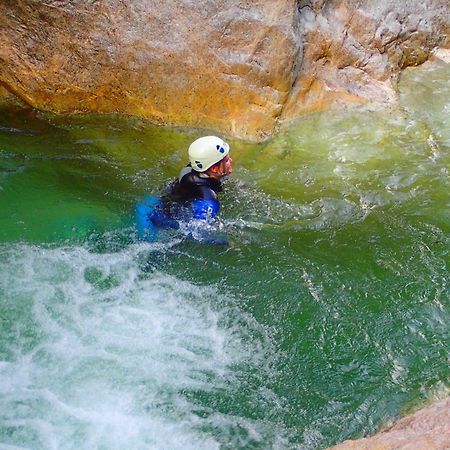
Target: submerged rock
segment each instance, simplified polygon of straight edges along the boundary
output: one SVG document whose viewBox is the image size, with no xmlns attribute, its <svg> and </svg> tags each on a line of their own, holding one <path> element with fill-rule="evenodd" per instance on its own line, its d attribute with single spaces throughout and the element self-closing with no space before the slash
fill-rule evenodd
<svg viewBox="0 0 450 450">
<path fill-rule="evenodd" d="M 396 98 L 396 80 L 401 68 L 425 62 L 435 46 L 449 47 L 449 9 L 447 0 L 412 0 L 403 4 L 394 1 L 372 2 L 368 0 L 257 0 L 250 2 L 238 0 L 215 0 L 199 3 L 193 0 L 151 1 L 137 0 L 87 1 L 81 0 L 24 0 L 20 2 L 0 2 L 0 96 L 7 90 L 34 107 L 55 112 L 117 112 L 145 117 L 157 123 L 211 128 L 242 138 L 261 140 L 273 133 L 279 124 L 309 112 L 326 109 L 336 103 L 393 102 Z"/>
<path fill-rule="evenodd" d="M 371 437 L 358 440 L 350 440 L 336 446 L 332 447 L 332 450 L 374 450 L 378 449 L 389 450 L 405 449 L 412 450 L 441 450 L 450 448 L 450 398 L 438 402 L 400 420 L 392 427 Z"/>
</svg>

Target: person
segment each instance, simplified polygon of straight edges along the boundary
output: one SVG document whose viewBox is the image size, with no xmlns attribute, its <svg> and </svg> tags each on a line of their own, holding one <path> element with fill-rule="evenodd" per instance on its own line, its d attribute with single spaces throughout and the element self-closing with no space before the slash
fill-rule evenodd
<svg viewBox="0 0 450 450">
<path fill-rule="evenodd" d="M 222 179 L 232 173 L 232 159 L 229 153 L 229 145 L 223 140 L 216 136 L 205 136 L 193 141 L 188 150 L 189 164 L 182 169 L 177 180 L 170 184 L 161 198 L 146 197 L 137 209 L 138 237 L 149 240 L 155 240 L 159 228 L 170 228 L 179 229 L 181 224 L 190 224 L 193 220 L 197 223 L 210 224 L 220 211 L 220 204 L 217 196 L 222 190 Z"/>
</svg>

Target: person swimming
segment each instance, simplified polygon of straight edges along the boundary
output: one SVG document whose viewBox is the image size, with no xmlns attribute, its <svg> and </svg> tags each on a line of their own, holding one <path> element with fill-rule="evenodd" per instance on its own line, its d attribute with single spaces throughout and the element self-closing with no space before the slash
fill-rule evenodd
<svg viewBox="0 0 450 450">
<path fill-rule="evenodd" d="M 220 138 L 215 136 L 205 136 L 193 141 L 188 150 L 189 164 L 181 169 L 178 179 L 170 184 L 161 198 L 147 197 L 137 208 L 137 216 L 138 234 L 141 239 L 154 240 L 158 228 L 170 228 L 179 229 L 181 224 L 187 224 L 191 222 L 210 224 L 219 213 L 220 207 L 218 195 L 222 190 L 222 179 L 232 173 L 232 159 L 229 153 L 230 149 L 228 144 Z"/>
</svg>

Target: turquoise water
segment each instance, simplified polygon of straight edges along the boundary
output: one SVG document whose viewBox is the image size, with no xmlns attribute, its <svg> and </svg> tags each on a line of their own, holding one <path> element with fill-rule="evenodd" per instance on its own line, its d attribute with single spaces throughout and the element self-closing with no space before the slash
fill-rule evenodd
<svg viewBox="0 0 450 450">
<path fill-rule="evenodd" d="M 137 119 L 110 116 L 56 117 L 18 108 L 0 111 L 0 443 L 6 448 L 61 449 L 100 448 L 197 449 L 322 448 L 371 433 L 423 402 L 447 394 L 450 379 L 449 352 L 450 104 L 449 66 L 442 63 L 405 73 L 400 89 L 401 106 L 394 110 L 334 112 L 309 116 L 267 143 L 258 145 L 231 141 L 235 171 L 226 184 L 218 232 L 228 235 L 230 246 L 208 246 L 169 232 L 159 243 L 138 243 L 134 238 L 133 207 L 139 196 L 158 193 L 186 161 L 186 147 L 203 132 L 157 128 Z"/>
</svg>

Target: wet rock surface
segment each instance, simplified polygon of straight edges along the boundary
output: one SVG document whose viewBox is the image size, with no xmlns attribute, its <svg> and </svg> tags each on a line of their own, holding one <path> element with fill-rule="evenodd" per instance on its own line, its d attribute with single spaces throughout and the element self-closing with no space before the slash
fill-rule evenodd
<svg viewBox="0 0 450 450">
<path fill-rule="evenodd" d="M 334 450 L 348 450 L 352 449 L 367 450 L 373 450 L 377 449 L 390 450 L 406 449 L 411 450 L 441 450 L 450 448 L 450 398 L 438 402 L 400 420 L 392 427 L 372 437 L 358 440 L 350 440 L 331 448 Z"/>
<path fill-rule="evenodd" d="M 121 113 L 145 117 L 156 123 L 210 128 L 242 138 L 262 140 L 271 135 L 280 124 L 309 112 L 327 109 L 335 104 L 364 103 L 368 101 L 395 103 L 397 77 L 402 68 L 424 62 L 436 46 L 449 47 L 449 6 L 446 0 L 410 1 L 400 5 L 394 1 L 377 2 L 350 0 L 262 0 L 256 1 L 218 0 L 199 3 L 192 0 L 161 1 L 121 0 L 90 2 L 79 0 L 22 0 L 0 3 L 0 95 L 8 91 L 32 106 L 45 110 L 64 113 L 80 112 Z"/>
</svg>

